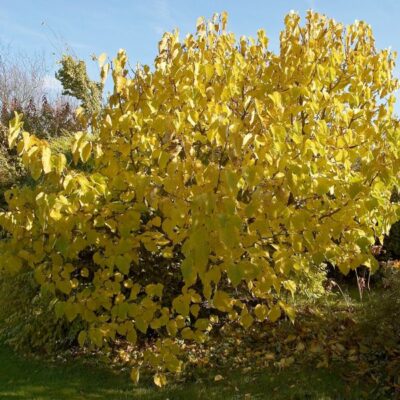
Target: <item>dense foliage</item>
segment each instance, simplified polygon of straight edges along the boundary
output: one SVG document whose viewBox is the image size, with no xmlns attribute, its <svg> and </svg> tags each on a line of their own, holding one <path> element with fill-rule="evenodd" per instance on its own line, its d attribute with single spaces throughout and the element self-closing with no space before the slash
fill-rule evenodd
<svg viewBox="0 0 400 400">
<path fill-rule="evenodd" d="M 103 82 L 96 82 L 91 80 L 88 76 L 86 69 L 86 63 L 82 60 L 78 60 L 69 55 L 64 55 L 60 61 L 61 66 L 59 70 L 56 74 L 57 79 L 61 82 L 63 89 L 63 94 L 68 95 L 80 100 L 83 108 L 84 108 L 88 111 L 86 112 L 95 113 L 101 110 L 102 100 Z"/>
<path fill-rule="evenodd" d="M 55 318 L 54 309 L 56 301 L 51 293 L 41 293 L 39 286 L 33 276 L 33 271 L 29 270 L 12 276 L 5 274 L 0 275 L 0 289 L 1 293 L 0 308 L 0 341 L 5 343 L 17 350 L 26 354 L 37 353 L 44 355 L 52 355 L 57 352 L 68 349 L 75 343 L 78 334 L 82 327 L 79 321 L 74 321 L 72 324 L 65 320 Z"/>
<path fill-rule="evenodd" d="M 7 128 L 11 119 L 14 117 L 15 112 L 24 114 L 24 128 L 33 133 L 39 138 L 44 138 L 52 141 L 52 147 L 60 148 L 59 144 L 69 140 L 68 150 L 69 150 L 71 141 L 70 132 L 75 132 L 82 128 L 75 114 L 75 109 L 66 99 L 60 99 L 57 101 L 50 101 L 44 96 L 40 105 L 35 105 L 33 99 L 25 104 L 15 98 L 10 104 L 3 103 L 0 116 L 0 205 L 4 204 L 4 191 L 8 189 L 13 185 L 23 182 L 27 183 L 30 181 L 16 151 L 8 147 L 7 140 Z"/>
<path fill-rule="evenodd" d="M 296 293 L 297 284 L 329 262 L 345 274 L 361 265 L 374 269 L 377 265 L 370 249 L 396 219 L 397 205 L 390 202 L 393 186 L 397 185 L 399 126 L 393 115 L 394 91 L 399 85 L 393 77 L 394 55 L 387 50 L 376 51 L 370 26 L 360 21 L 346 28 L 342 24 L 310 11 L 303 26 L 297 13 L 286 16 L 278 55 L 268 49 L 268 41 L 262 29 L 256 39 L 235 36 L 226 31 L 226 13 L 209 22 L 199 19 L 196 33 L 180 41 L 176 32 L 163 35 L 153 69 L 144 65 L 129 75 L 126 53 L 121 50 L 111 64 L 101 65 L 102 82 L 111 70 L 115 88 L 106 106 L 96 115 L 80 110 L 80 120 L 88 129 L 77 133 L 72 149 L 74 165 L 67 165 L 66 155 L 53 152 L 46 141 L 24 132 L 21 114 L 10 124 L 9 145 L 16 148 L 37 185 L 12 189 L 6 195 L 8 210 L 0 214 L 0 224 L 8 233 L 0 245 L 0 266 L 9 271 L 31 268 L 43 290 L 52 293 L 58 300 L 55 312 L 71 321 L 79 319 L 85 327 L 79 334 L 79 342 L 101 347 L 123 337 L 133 344 L 154 337 L 156 350 L 145 354 L 145 361 L 157 370 L 154 380 L 159 387 L 166 383 L 163 371 L 179 372 L 182 368 L 174 338 L 204 342 L 210 330 L 230 320 L 248 328 L 257 321 L 277 321 L 285 313 L 292 321 L 296 314 L 285 298 Z M 135 368 L 131 378 L 136 381 L 140 375 Z"/>
<path fill-rule="evenodd" d="M 70 104 L 66 99 L 59 99 L 55 101 L 49 101 L 44 95 L 40 105 L 35 105 L 33 99 L 26 104 L 21 103 L 18 99 L 14 99 L 10 104 L 3 103 L 0 117 L 0 121 L 3 126 L 8 126 L 9 122 L 14 116 L 15 112 L 24 114 L 24 128 L 30 132 L 34 133 L 37 137 L 46 139 L 63 136 L 67 132 L 75 132 L 81 129 L 81 126 L 75 115 L 75 107 Z"/>
</svg>

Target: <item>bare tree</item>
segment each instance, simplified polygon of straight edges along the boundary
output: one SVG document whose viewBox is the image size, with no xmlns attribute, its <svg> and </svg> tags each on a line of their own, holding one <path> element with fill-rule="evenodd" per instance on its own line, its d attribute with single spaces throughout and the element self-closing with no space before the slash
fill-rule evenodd
<svg viewBox="0 0 400 400">
<path fill-rule="evenodd" d="M 40 103 L 42 98 L 45 93 L 45 79 L 47 71 L 44 54 L 37 53 L 31 57 L 22 52 L 15 52 L 11 50 L 10 46 L 0 45 L 0 106 L 8 106 L 14 101 L 18 101 L 18 103 L 24 106 L 32 102 L 36 105 Z"/>
</svg>

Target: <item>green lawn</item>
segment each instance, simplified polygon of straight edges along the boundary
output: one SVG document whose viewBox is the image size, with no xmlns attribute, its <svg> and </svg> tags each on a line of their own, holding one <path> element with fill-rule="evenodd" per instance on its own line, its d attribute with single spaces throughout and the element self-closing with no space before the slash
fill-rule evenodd
<svg viewBox="0 0 400 400">
<path fill-rule="evenodd" d="M 0 399 L 5 400 L 30 399 L 45 400 L 112 399 L 168 399 L 172 400 L 187 399 L 292 399 L 301 400 L 356 399 L 367 398 L 368 388 L 346 383 L 339 374 L 340 366 L 333 370 L 294 366 L 279 372 L 273 368 L 245 374 L 231 371 L 209 371 L 208 375 L 200 375 L 196 380 L 183 384 L 172 384 L 165 389 L 157 389 L 146 379 L 137 387 L 130 384 L 127 373 L 116 373 L 104 368 L 81 362 L 52 364 L 30 359 L 26 360 L 15 355 L 9 348 L 2 346 L 0 350 Z M 217 383 L 213 379 L 216 374 L 222 374 L 225 378 Z"/>
<path fill-rule="evenodd" d="M 308 333 L 303 333 L 297 338 L 310 349 L 310 342 L 317 341 L 326 344 L 326 351 L 333 351 L 330 343 L 342 340 L 340 326 L 347 325 L 346 337 L 351 339 L 349 343 L 344 340 L 343 345 L 350 348 L 360 340 L 359 334 L 349 324 L 350 318 L 357 318 L 361 304 L 368 309 L 375 329 L 364 329 L 360 334 L 366 338 L 374 336 L 382 337 L 384 343 L 389 343 L 390 330 L 379 317 L 373 318 L 373 298 L 366 298 L 364 304 L 351 298 L 345 301 L 340 296 L 339 299 L 318 307 L 321 313 L 307 313 L 301 316 L 301 325 L 295 325 L 282 323 L 274 334 L 274 339 L 280 342 L 277 360 L 281 357 L 295 356 L 295 364 L 280 371 L 272 366 L 273 362 L 265 364 L 258 363 L 257 352 L 263 360 L 266 352 L 273 352 L 275 347 L 269 340 L 269 335 L 265 336 L 258 330 L 255 343 L 251 335 L 245 335 L 240 351 L 227 357 L 219 358 L 228 349 L 233 350 L 229 340 L 215 339 L 210 349 L 215 358 L 211 359 L 213 367 L 193 370 L 186 382 L 172 382 L 163 389 L 155 387 L 150 376 L 142 377 L 138 386 L 134 386 L 129 380 L 129 370 L 117 372 L 103 365 L 95 358 L 79 358 L 74 361 L 62 362 L 51 362 L 30 358 L 24 359 L 8 347 L 0 344 L 0 400 L 28 399 L 37 400 L 61 400 L 96 399 L 113 400 L 136 399 L 140 400 L 161 399 L 177 400 L 186 399 L 227 400 L 231 399 L 312 400 L 364 400 L 388 399 L 392 397 L 378 397 L 382 391 L 382 382 L 374 388 L 371 382 L 347 360 L 348 352 L 344 351 L 331 360 L 328 368 L 317 368 L 304 353 L 293 353 L 297 347 L 297 341 L 287 341 L 290 336 L 299 335 L 298 327 L 308 328 Z M 232 362 L 238 354 L 241 358 L 249 356 L 244 374 L 243 369 L 233 368 Z M 353 312 L 344 311 L 349 300 L 352 305 Z M 222 375 L 223 379 L 217 382 L 214 379 L 216 375 Z M 387 318 L 391 318 L 392 313 L 389 309 L 385 314 Z M 344 376 L 352 377 L 352 381 L 345 380 Z M 225 365 L 220 369 L 215 369 L 218 364 Z M 376 336 L 378 326 L 382 330 Z M 357 376 L 361 376 L 363 380 L 357 381 Z"/>
</svg>

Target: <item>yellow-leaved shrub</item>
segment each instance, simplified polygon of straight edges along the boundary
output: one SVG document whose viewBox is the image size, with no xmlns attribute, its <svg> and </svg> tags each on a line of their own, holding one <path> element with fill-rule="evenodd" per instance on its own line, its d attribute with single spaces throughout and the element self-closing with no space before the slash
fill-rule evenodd
<svg viewBox="0 0 400 400">
<path fill-rule="evenodd" d="M 39 284 L 59 299 L 55 311 L 71 321 L 79 317 L 88 327 L 79 334 L 79 343 L 102 346 L 122 336 L 134 344 L 151 332 L 159 351 L 145 353 L 145 361 L 157 368 L 156 385 L 165 385 L 164 370 L 179 372 L 182 368 L 175 339 L 203 342 L 217 320 L 236 322 L 246 328 L 258 321 L 276 321 L 285 314 L 293 321 L 295 311 L 283 300 L 296 292 L 296 276 L 329 261 L 344 273 L 361 265 L 377 267 L 369 247 L 386 232 L 397 216 L 397 206 L 390 202 L 392 188 L 396 185 L 399 166 L 399 125 L 392 112 L 398 83 L 392 75 L 395 55 L 387 50 L 376 50 L 370 26 L 360 21 L 347 27 L 316 13 L 308 12 L 304 26 L 295 12 L 286 16 L 278 54 L 268 49 L 267 35 L 260 29 L 256 39 L 243 37 L 238 40 L 226 30 L 227 14 L 215 15 L 211 21 L 198 20 L 196 33 L 180 40 L 177 32 L 164 34 L 153 67 L 143 66 L 131 71 L 125 51 L 121 50 L 111 64 L 100 56 L 101 78 L 113 77 L 114 91 L 99 114 L 92 116 L 79 115 L 88 130 L 77 133 L 72 149 L 73 162 L 68 166 L 64 155 L 52 152 L 47 143 L 24 131 L 19 114 L 10 126 L 9 145 L 16 146 L 24 164 L 37 182 L 34 187 L 17 187 L 6 194 L 8 209 L 0 214 L 0 225 L 8 233 L 0 245 L 2 268 L 13 271 L 31 267 Z M 137 381 L 140 373 L 134 368 L 131 378 Z"/>
</svg>

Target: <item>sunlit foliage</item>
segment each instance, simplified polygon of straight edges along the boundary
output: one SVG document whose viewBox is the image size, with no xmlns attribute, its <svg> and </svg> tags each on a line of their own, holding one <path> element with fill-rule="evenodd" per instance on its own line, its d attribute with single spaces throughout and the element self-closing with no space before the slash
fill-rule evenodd
<svg viewBox="0 0 400 400">
<path fill-rule="evenodd" d="M 293 321 L 296 312 L 284 299 L 295 295 L 297 276 L 328 262 L 346 273 L 362 264 L 374 269 L 377 264 L 369 249 L 385 233 L 396 218 L 396 205 L 390 202 L 391 191 L 397 183 L 399 126 L 393 115 L 394 91 L 399 85 L 393 77 L 394 53 L 376 50 L 370 26 L 360 21 L 346 28 L 342 24 L 310 11 L 303 26 L 295 12 L 286 16 L 278 54 L 269 50 L 266 34 L 260 29 L 256 39 L 235 36 L 227 31 L 227 14 L 215 15 L 211 21 L 198 20 L 196 33 L 180 40 L 177 32 L 164 34 L 153 67 L 128 68 L 126 53 L 122 49 L 110 64 L 101 56 L 101 78 L 111 73 L 115 88 L 107 104 L 98 115 L 79 114 L 88 131 L 78 132 L 72 150 L 75 162 L 68 166 L 64 155 L 52 153 L 47 143 L 25 132 L 19 114 L 10 126 L 9 145 L 16 148 L 37 183 L 34 187 L 15 188 L 7 193 L 8 210 L 0 215 L 0 225 L 9 233 L 0 246 L 2 267 L 10 271 L 33 267 L 38 283 L 57 297 L 56 312 L 71 321 L 80 317 L 88 327 L 79 334 L 79 342 L 101 347 L 122 336 L 133 344 L 151 334 L 159 351 L 145 353 L 145 361 L 156 369 L 155 383 L 161 387 L 166 381 L 163 371 L 179 372 L 182 367 L 175 338 L 204 342 L 216 322 L 233 321 L 247 329 L 257 321 L 276 321 L 285 314 Z M 139 380 L 139 369 L 132 370 L 132 380 Z M 89 166 L 86 170 L 75 168 L 84 162 Z"/>
</svg>

